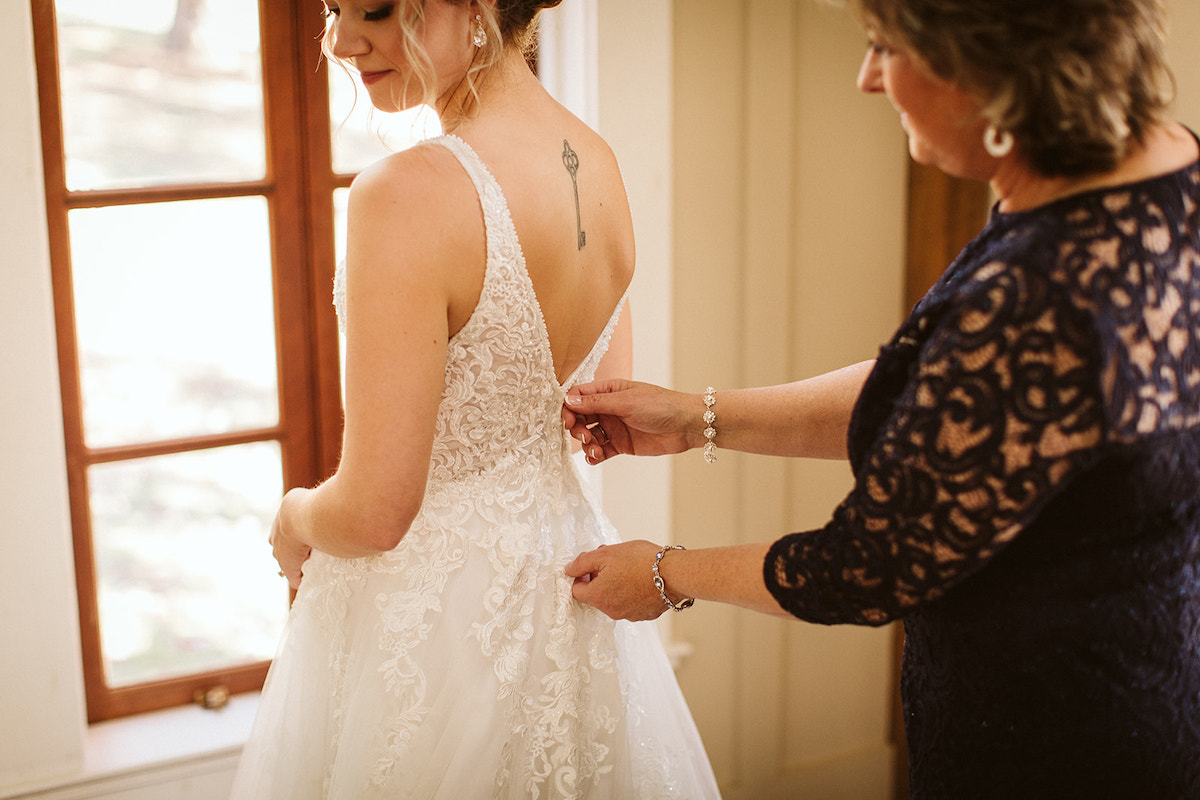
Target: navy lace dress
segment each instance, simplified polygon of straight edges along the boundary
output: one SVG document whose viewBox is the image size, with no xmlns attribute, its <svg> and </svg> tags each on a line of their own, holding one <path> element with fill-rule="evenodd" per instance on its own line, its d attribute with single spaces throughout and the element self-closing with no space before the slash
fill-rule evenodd
<svg viewBox="0 0 1200 800">
<path fill-rule="evenodd" d="M 851 425 L 850 454 L 857 485 L 822 530 L 789 535 L 774 545 L 763 568 L 767 585 L 784 608 L 809 622 L 879 625 L 903 618 L 906 634 L 902 681 L 912 798 L 1138 798 L 1200 798 L 1200 164 L 1169 176 L 1071 197 L 1031 212 L 994 215 L 885 346 L 859 400 Z"/>
</svg>

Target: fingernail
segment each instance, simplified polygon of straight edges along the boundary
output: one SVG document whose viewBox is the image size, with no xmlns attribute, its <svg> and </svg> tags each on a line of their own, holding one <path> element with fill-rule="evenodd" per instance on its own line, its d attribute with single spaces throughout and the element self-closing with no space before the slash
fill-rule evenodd
<svg viewBox="0 0 1200 800">
<path fill-rule="evenodd" d="M 581 404 L 582 400 L 581 395 L 572 395 L 568 394 L 565 398 L 566 404 L 569 406 L 577 406 Z"/>
</svg>

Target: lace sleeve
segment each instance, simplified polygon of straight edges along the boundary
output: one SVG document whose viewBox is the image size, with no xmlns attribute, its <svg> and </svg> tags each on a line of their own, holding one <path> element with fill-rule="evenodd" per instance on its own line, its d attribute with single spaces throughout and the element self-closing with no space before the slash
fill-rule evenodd
<svg viewBox="0 0 1200 800">
<path fill-rule="evenodd" d="M 1060 289 L 1038 273 L 993 262 L 977 271 L 953 309 L 934 327 L 885 423 L 859 465 L 854 488 L 822 530 L 785 536 L 772 547 L 764 564 L 765 582 L 783 608 L 802 619 L 823 623 L 883 624 L 932 599 L 981 568 L 1018 534 L 1055 491 L 1092 460 L 1104 432 L 1097 348 L 1088 317 L 1071 306 Z"/>
</svg>

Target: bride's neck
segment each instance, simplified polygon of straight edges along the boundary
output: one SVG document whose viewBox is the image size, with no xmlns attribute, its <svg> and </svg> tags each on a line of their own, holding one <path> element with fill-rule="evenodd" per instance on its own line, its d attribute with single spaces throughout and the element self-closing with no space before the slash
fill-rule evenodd
<svg viewBox="0 0 1200 800">
<path fill-rule="evenodd" d="M 470 91 L 465 81 L 459 82 L 455 89 L 438 103 L 438 112 L 443 121 L 443 131 L 461 135 L 472 128 L 479 120 L 493 115 L 507 107 L 520 106 L 531 87 L 541 87 L 521 53 L 509 47 L 495 66 L 491 68 L 483 79 L 476 84 L 477 104 L 474 115 L 466 116 L 461 113 Z"/>
</svg>

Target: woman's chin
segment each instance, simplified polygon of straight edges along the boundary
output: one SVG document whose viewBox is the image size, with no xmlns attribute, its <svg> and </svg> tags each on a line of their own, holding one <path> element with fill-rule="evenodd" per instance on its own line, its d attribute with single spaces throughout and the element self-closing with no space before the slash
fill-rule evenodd
<svg viewBox="0 0 1200 800">
<path fill-rule="evenodd" d="M 395 98 L 390 95 L 387 91 L 375 89 L 368 87 L 367 93 L 373 107 L 378 111 L 386 113 L 392 113 L 400 110 Z"/>
<path fill-rule="evenodd" d="M 364 86 L 372 104 L 376 110 L 385 113 L 394 113 L 407 110 L 419 104 L 404 102 L 404 98 L 395 92 L 387 79 L 370 83 L 364 82 Z"/>
<path fill-rule="evenodd" d="M 420 106 L 420 103 L 406 103 L 400 102 L 392 96 L 381 93 L 379 96 L 371 95 L 371 102 L 376 111 L 388 114 L 411 110 Z"/>
<path fill-rule="evenodd" d="M 913 161 L 924 166 L 934 166 L 934 161 L 928 148 L 924 147 L 921 142 L 910 134 L 908 137 L 908 151 Z"/>
<path fill-rule="evenodd" d="M 923 166 L 933 167 L 947 172 L 945 161 L 941 153 L 929 147 L 925 141 L 910 134 L 908 138 L 908 151 L 913 161 Z"/>
</svg>

